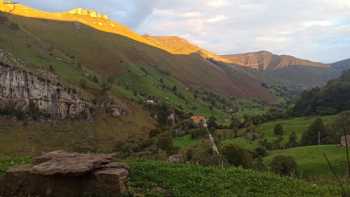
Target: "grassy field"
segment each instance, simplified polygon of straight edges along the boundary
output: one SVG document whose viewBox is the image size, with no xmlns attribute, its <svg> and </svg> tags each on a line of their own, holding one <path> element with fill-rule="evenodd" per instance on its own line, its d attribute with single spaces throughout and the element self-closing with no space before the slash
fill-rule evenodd
<svg viewBox="0 0 350 197">
<path fill-rule="evenodd" d="M 11 119 L 4 118 L 0 118 L 0 154 L 13 155 L 34 155 L 49 151 L 58 150 L 62 150 L 84 152 L 112 152 L 118 149 L 117 145 L 126 142 L 129 138 L 138 139 L 147 139 L 149 130 L 154 129 L 154 120 L 146 116 L 141 109 L 136 108 L 125 117 L 119 118 L 113 118 L 108 115 L 98 115 L 96 120 L 92 122 L 88 121 L 80 121 L 68 120 L 53 122 L 15 121 Z"/>
<path fill-rule="evenodd" d="M 290 135 L 293 131 L 296 132 L 299 141 L 302 135 L 302 133 L 319 117 L 301 117 L 299 118 L 295 118 L 284 120 L 279 120 L 270 122 L 260 125 L 257 127 L 257 131 L 262 133 L 267 140 L 270 141 L 277 139 L 273 132 L 275 125 L 280 124 L 282 125 L 284 129 L 283 141 L 285 144 L 288 140 Z M 322 117 L 321 117 L 325 123 L 325 124 L 333 122 L 335 120 L 336 116 L 324 116 Z"/>
<path fill-rule="evenodd" d="M 175 147 L 179 147 L 177 148 L 183 149 L 192 145 L 194 145 L 200 142 L 200 139 L 192 139 L 191 135 L 186 135 L 184 136 L 175 138 L 174 143 Z"/>
<path fill-rule="evenodd" d="M 223 141 L 222 143 L 223 145 L 228 144 L 233 144 L 237 145 L 242 148 L 250 151 L 254 151 L 258 146 L 258 142 L 256 141 L 252 141 L 247 139 L 243 137 L 237 137 L 239 138 L 228 139 Z"/>
<path fill-rule="evenodd" d="M 272 196 L 285 197 L 334 197 L 339 196 L 337 192 L 337 188 L 333 186 L 328 187 L 309 183 L 302 181 L 289 178 L 283 178 L 279 176 L 234 168 L 227 168 L 225 169 L 192 165 L 180 165 L 149 161 L 147 162 L 130 162 L 131 170 L 130 185 L 134 193 L 142 193 L 146 196 L 162 196 L 187 197 L 197 196 L 210 197 L 214 196 L 231 197 L 268 197 Z"/>
<path fill-rule="evenodd" d="M 284 155 L 293 157 L 296 161 L 299 167 L 299 174 L 304 177 L 308 177 L 311 176 L 315 177 L 322 176 L 332 176 L 326 161 L 322 154 L 324 153 L 327 155 L 338 175 L 343 176 L 345 172 L 346 166 L 345 148 L 338 147 L 335 145 L 323 145 L 321 146 L 311 146 L 301 147 L 283 150 L 272 151 L 269 156 L 265 157 L 265 162 L 267 163 L 271 162 L 272 158 L 277 155 Z"/>
<path fill-rule="evenodd" d="M 290 134 L 294 131 L 297 135 L 298 140 L 299 142 L 303 133 L 318 117 L 298 117 L 300 118 L 295 118 L 283 120 L 278 120 L 265 123 L 257 126 L 256 130 L 262 134 L 262 139 L 267 139 L 270 143 L 277 139 L 277 137 L 273 132 L 275 125 L 280 124 L 283 126 L 284 130 L 283 139 L 282 143 L 285 144 L 288 142 Z M 258 145 L 258 141 L 252 141 L 243 137 L 239 137 L 237 138 L 227 139 L 222 142 L 225 143 L 231 143 L 236 144 L 242 147 L 250 150 L 254 150 Z M 335 120 L 336 116 L 324 116 L 322 118 L 326 125 L 327 124 L 331 123 Z M 239 132 L 244 135 L 244 129 Z"/>
</svg>

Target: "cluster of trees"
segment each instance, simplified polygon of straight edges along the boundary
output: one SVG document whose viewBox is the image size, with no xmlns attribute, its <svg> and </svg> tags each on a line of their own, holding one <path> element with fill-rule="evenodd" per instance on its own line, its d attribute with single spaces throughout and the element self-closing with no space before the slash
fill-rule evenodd
<svg viewBox="0 0 350 197">
<path fill-rule="evenodd" d="M 350 71 L 347 71 L 338 79 L 330 81 L 325 87 L 321 88 L 316 88 L 303 92 L 303 93 L 296 103 L 294 108 L 292 111 L 293 115 L 301 116 L 308 115 L 324 115 L 335 114 L 345 110 L 350 110 Z"/>
</svg>

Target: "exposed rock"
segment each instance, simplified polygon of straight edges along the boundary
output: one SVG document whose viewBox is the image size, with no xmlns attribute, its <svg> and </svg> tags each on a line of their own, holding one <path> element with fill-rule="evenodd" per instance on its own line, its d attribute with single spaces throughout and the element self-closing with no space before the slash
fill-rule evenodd
<svg viewBox="0 0 350 197">
<path fill-rule="evenodd" d="M 184 163 L 184 158 L 182 154 L 177 154 L 169 156 L 168 161 L 168 162 L 173 163 Z"/>
<path fill-rule="evenodd" d="M 13 168 L 9 170 L 5 176 L 0 178 L 0 197 L 27 197 L 29 196 L 44 197 L 50 196 L 51 197 L 103 196 L 118 197 L 128 191 L 128 165 L 117 163 L 112 163 L 112 155 L 98 154 L 89 154 L 67 153 L 63 151 L 57 151 L 45 154 L 35 159 L 32 165 L 26 165 Z"/>
<path fill-rule="evenodd" d="M 79 176 L 91 171 L 92 170 L 101 168 L 102 166 L 111 162 L 112 160 L 112 155 L 108 155 L 98 154 L 100 155 L 88 154 L 68 153 L 61 151 L 57 151 L 48 153 L 36 159 L 33 163 L 38 164 L 32 167 L 32 173 L 42 175 L 48 176 L 55 175 L 62 175 Z"/>
<path fill-rule="evenodd" d="M 88 101 L 81 98 L 78 94 L 76 90 L 64 86 L 46 73 L 46 77 L 27 71 L 21 67 L 21 63 L 14 58 L 9 57 L 6 53 L 0 50 L 0 109 L 5 110 L 3 109 L 26 113 L 42 113 L 58 119 L 75 118 L 82 116 L 90 117 L 92 112 L 93 105 Z"/>
<path fill-rule="evenodd" d="M 113 117 L 118 117 L 127 115 L 128 109 L 126 105 L 121 102 L 116 101 L 112 98 L 106 98 L 106 101 L 103 101 L 97 104 L 93 104 L 91 99 L 85 99 L 80 95 L 76 89 L 65 87 L 59 80 L 58 76 L 51 72 L 47 71 L 39 71 L 35 73 L 27 70 L 25 64 L 8 53 L 0 49 L 0 111 L 5 111 L 18 112 L 22 114 L 44 116 L 53 119 L 80 118 L 78 119 L 92 119 L 94 111 L 98 108 L 103 109 Z"/>
<path fill-rule="evenodd" d="M 89 9 L 80 8 L 76 8 L 76 9 L 71 10 L 68 12 L 69 14 L 85 16 L 89 16 L 93 18 L 101 18 L 107 20 L 108 18 L 109 17 L 105 15 L 97 12 L 97 11 Z"/>
</svg>

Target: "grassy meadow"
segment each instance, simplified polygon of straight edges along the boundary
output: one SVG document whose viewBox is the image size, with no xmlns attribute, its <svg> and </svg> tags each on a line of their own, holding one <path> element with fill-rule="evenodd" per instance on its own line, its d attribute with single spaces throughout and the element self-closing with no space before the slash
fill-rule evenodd
<svg viewBox="0 0 350 197">
<path fill-rule="evenodd" d="M 279 150 L 273 151 L 264 159 L 267 164 L 271 162 L 272 158 L 278 155 L 282 155 L 289 156 L 293 157 L 298 164 L 299 176 L 304 177 L 318 177 L 325 176 L 329 177 L 333 176 L 325 159 L 323 154 L 326 154 L 338 176 L 344 176 L 346 171 L 346 161 L 345 148 L 341 147 L 337 147 L 337 145 L 323 145 L 319 146 L 310 146 L 300 147 L 283 150 Z"/>
</svg>

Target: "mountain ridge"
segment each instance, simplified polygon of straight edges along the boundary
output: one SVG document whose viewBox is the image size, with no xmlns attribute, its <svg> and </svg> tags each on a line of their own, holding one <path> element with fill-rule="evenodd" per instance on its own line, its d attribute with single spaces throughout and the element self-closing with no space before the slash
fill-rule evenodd
<svg viewBox="0 0 350 197">
<path fill-rule="evenodd" d="M 334 68 L 342 72 L 350 69 L 350 57 L 349 59 L 345 59 L 334 63 L 330 65 Z"/>
<path fill-rule="evenodd" d="M 299 58 L 289 55 L 278 55 L 268 51 L 264 51 L 251 52 L 239 54 L 225 55 L 221 56 L 227 59 L 232 63 L 242 66 L 254 69 L 263 70 L 274 70 L 288 67 L 297 65 L 306 66 L 325 68 L 331 67 L 330 65 Z"/>
</svg>

